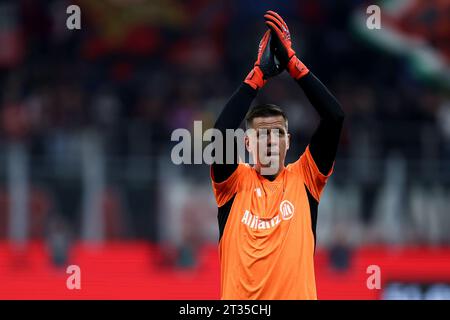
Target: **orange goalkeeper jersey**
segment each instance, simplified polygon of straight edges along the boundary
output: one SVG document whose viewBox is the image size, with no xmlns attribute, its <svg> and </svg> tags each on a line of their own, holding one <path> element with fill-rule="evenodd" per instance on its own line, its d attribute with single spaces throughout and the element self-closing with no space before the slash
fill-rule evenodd
<svg viewBox="0 0 450 320">
<path fill-rule="evenodd" d="M 228 179 L 220 183 L 215 182 L 211 171 L 213 190 L 219 210 L 219 225 L 221 229 L 219 248 L 221 271 L 221 299 L 317 299 L 314 270 L 315 229 L 318 202 L 325 184 L 333 169 L 326 175 L 320 173 L 312 157 L 308 146 L 303 154 L 296 162 L 289 165 L 280 173 L 274 181 L 270 181 L 261 176 L 251 166 L 241 163 Z"/>
</svg>

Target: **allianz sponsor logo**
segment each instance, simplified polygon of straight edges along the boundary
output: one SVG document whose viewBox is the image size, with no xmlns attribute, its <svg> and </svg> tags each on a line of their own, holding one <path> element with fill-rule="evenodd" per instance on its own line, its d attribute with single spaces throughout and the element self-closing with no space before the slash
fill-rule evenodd
<svg viewBox="0 0 450 320">
<path fill-rule="evenodd" d="M 277 215 L 270 219 L 263 219 L 257 215 L 252 214 L 249 210 L 245 210 L 241 222 L 247 225 L 252 229 L 267 229 L 276 227 L 280 222 L 286 220 L 290 220 L 293 216 L 295 211 L 292 203 L 287 200 L 283 200 L 280 205 L 280 211 Z"/>
</svg>

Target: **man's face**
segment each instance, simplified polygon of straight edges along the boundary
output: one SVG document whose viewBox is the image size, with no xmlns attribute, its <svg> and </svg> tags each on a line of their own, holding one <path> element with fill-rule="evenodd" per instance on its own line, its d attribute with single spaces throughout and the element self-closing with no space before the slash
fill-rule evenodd
<svg viewBox="0 0 450 320">
<path fill-rule="evenodd" d="M 290 136 L 287 132 L 286 124 L 283 116 L 279 115 L 279 116 L 259 117 L 253 118 L 251 129 L 246 137 L 246 148 L 252 155 L 255 165 L 255 169 L 263 175 L 276 175 L 283 169 L 287 150 L 289 149 L 289 144 Z"/>
</svg>

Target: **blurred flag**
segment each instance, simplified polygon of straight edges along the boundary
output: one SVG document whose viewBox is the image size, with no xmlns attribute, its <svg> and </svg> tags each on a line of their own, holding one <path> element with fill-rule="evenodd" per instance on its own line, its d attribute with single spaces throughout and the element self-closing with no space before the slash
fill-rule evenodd
<svg viewBox="0 0 450 320">
<path fill-rule="evenodd" d="M 381 29 L 367 29 L 366 20 L 369 16 L 364 8 L 355 11 L 351 22 L 352 30 L 365 41 L 384 51 L 404 57 L 414 74 L 424 81 L 431 82 L 440 87 L 450 88 L 450 1 L 446 0 L 389 0 L 380 2 L 381 14 Z"/>
</svg>

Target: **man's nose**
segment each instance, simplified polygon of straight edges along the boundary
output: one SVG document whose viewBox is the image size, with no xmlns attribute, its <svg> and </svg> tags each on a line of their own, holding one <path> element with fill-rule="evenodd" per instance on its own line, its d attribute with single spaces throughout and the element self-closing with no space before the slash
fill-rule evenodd
<svg viewBox="0 0 450 320">
<path fill-rule="evenodd" d="M 267 142 L 269 146 L 273 144 L 274 145 L 278 145 L 279 143 L 279 137 L 276 132 L 271 131 L 268 135 L 268 138 Z"/>
</svg>

